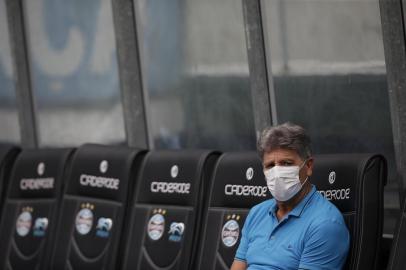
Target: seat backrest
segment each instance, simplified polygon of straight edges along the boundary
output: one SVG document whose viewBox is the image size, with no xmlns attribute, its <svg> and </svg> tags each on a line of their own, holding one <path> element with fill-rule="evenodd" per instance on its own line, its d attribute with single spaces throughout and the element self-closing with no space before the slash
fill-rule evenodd
<svg viewBox="0 0 406 270">
<path fill-rule="evenodd" d="M 135 199 L 130 210 L 131 220 L 127 231 L 129 240 L 124 244 L 124 253 L 122 269 L 155 270 L 155 269 L 178 270 L 182 269 L 186 270 L 191 269 L 191 265 L 201 225 L 202 211 L 208 206 L 205 205 L 208 186 L 214 165 L 219 155 L 210 151 L 188 150 L 186 151 L 153 151 L 148 153 L 142 164 L 135 192 Z"/>
<path fill-rule="evenodd" d="M 406 255 L 405 257 L 406 251 L 406 200 L 404 200 L 400 215 L 397 223 L 393 240 L 387 270 L 402 270 L 406 269 Z"/>
<path fill-rule="evenodd" d="M 201 237 L 199 253 L 193 269 L 206 270 L 224 270 L 229 269 L 234 259 L 235 253 L 239 245 L 241 229 L 251 207 L 272 197 L 267 187 L 263 171 L 261 160 L 256 152 L 236 152 L 234 153 L 225 153 L 220 157 L 215 169 L 210 194 L 209 206 L 207 214 L 204 220 L 204 228 Z"/>
<path fill-rule="evenodd" d="M 142 151 L 125 147 L 116 147 L 88 144 L 80 147 L 72 158 L 72 165 L 68 177 L 67 187 L 64 193 L 58 223 L 56 236 L 58 240 L 55 244 L 51 262 L 49 269 L 117 269 L 116 262 L 119 243 L 127 200 L 129 188 L 138 163 L 142 157 Z"/>
<path fill-rule="evenodd" d="M 379 256 L 379 250 L 382 236 L 383 218 L 383 188 L 386 183 L 387 173 L 387 166 L 385 158 L 381 155 L 367 154 L 334 154 L 330 155 L 316 155 L 313 174 L 310 179 L 312 183 L 316 185 L 317 190 L 327 199 L 331 201 L 342 213 L 350 233 L 351 241 L 350 250 L 347 259 L 346 265 L 344 269 L 364 269 L 366 270 L 377 269 Z"/>
<path fill-rule="evenodd" d="M 41 149 L 39 150 L 23 150 L 18 156 L 14 164 L 12 171 L 0 225 L 0 269 L 43 269 L 49 256 L 48 255 L 50 244 L 53 240 L 56 221 L 56 216 L 58 208 L 58 202 L 62 189 L 64 179 L 65 169 L 68 166 L 71 149 Z"/>
<path fill-rule="evenodd" d="M 21 149 L 19 147 L 9 144 L 0 143 L 0 218 L 7 188 L 11 170 L 14 161 Z"/>
</svg>

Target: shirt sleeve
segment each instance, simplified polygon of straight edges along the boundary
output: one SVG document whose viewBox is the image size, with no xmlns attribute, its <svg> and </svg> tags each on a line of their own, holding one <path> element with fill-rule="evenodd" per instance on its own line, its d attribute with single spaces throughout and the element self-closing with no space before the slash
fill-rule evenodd
<svg viewBox="0 0 406 270">
<path fill-rule="evenodd" d="M 254 212 L 252 208 L 245 221 L 243 228 L 241 232 L 241 238 L 239 246 L 236 252 L 235 259 L 237 260 L 246 262 L 246 256 L 248 248 L 249 238 L 249 234 L 251 219 Z"/>
<path fill-rule="evenodd" d="M 244 225 L 241 235 L 241 238 L 239 246 L 236 252 L 235 259 L 238 260 L 242 261 L 246 261 L 246 255 L 248 248 L 248 242 L 246 230 L 247 225 Z"/>
<path fill-rule="evenodd" d="M 299 269 L 327 269 L 331 270 L 338 269 L 336 270 L 342 269 L 346 259 L 349 247 L 350 240 L 348 231 L 345 225 L 340 222 L 332 220 L 328 220 L 320 223 L 311 229 L 304 245 L 304 249 L 300 260 Z"/>
</svg>

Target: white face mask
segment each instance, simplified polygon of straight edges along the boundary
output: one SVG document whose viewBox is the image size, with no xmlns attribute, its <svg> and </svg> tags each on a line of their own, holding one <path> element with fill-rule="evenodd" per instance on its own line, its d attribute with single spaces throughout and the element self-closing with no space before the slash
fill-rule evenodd
<svg viewBox="0 0 406 270">
<path fill-rule="evenodd" d="M 305 161 L 302 166 L 275 166 L 271 168 L 264 171 L 267 183 L 268 188 L 275 199 L 282 202 L 287 201 L 290 199 L 300 191 L 306 182 L 308 178 L 301 184 L 299 178 L 299 171 L 304 165 L 306 161 Z"/>
</svg>

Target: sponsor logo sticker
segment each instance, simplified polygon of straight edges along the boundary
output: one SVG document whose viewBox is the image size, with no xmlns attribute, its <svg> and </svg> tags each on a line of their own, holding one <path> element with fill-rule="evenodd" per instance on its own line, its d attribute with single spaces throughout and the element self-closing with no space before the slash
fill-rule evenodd
<svg viewBox="0 0 406 270">
<path fill-rule="evenodd" d="M 191 184 L 189 183 L 166 182 L 157 182 L 153 181 L 155 182 L 151 182 L 150 189 L 152 193 L 170 193 L 185 194 L 189 194 L 190 192 Z"/>
<path fill-rule="evenodd" d="M 328 180 L 330 184 L 334 184 L 334 183 L 336 179 L 336 175 L 335 171 L 331 171 L 329 175 Z"/>
<path fill-rule="evenodd" d="M 48 177 L 50 178 L 25 179 L 21 179 L 20 184 L 20 189 L 23 190 L 36 190 L 49 189 L 53 189 L 54 187 L 54 178 Z"/>
<path fill-rule="evenodd" d="M 54 187 L 54 178 L 50 177 L 41 178 L 45 172 L 45 164 L 41 161 L 37 166 L 37 172 L 40 177 L 38 178 L 22 178 L 20 181 L 20 189 L 23 190 L 36 190 L 49 189 L 53 189 Z"/>
<path fill-rule="evenodd" d="M 96 228 L 96 235 L 100 237 L 105 238 L 109 237 L 111 229 L 112 229 L 113 223 L 112 219 L 102 217 L 98 219 L 98 222 Z"/>
<path fill-rule="evenodd" d="M 252 167 L 251 167 L 247 169 L 246 174 L 246 178 L 249 182 L 250 179 L 251 181 L 254 175 L 254 171 Z"/>
<path fill-rule="evenodd" d="M 80 235 L 85 235 L 89 233 L 92 227 L 93 223 L 93 214 L 92 209 L 94 209 L 94 206 L 90 204 L 86 203 L 81 205 L 82 208 L 78 213 L 75 220 L 76 230 Z"/>
<path fill-rule="evenodd" d="M 79 179 L 80 183 L 80 185 L 84 186 L 88 186 L 98 188 L 105 188 L 114 190 L 118 190 L 119 188 L 120 180 L 115 178 L 102 177 L 98 176 L 89 175 L 85 174 L 81 174 Z"/>
<path fill-rule="evenodd" d="M 155 241 L 159 240 L 162 236 L 164 232 L 165 228 L 165 220 L 164 216 L 166 212 L 166 210 L 159 209 L 155 209 L 153 213 L 155 214 L 150 218 L 147 228 L 147 233 L 150 239 L 154 241 Z"/>
<path fill-rule="evenodd" d="M 178 242 L 180 242 L 182 238 L 185 228 L 185 227 L 184 223 L 180 222 L 172 222 L 170 226 L 170 229 L 168 233 L 169 235 L 169 241 Z"/>
<path fill-rule="evenodd" d="M 173 165 L 171 168 L 171 172 L 170 170 L 171 176 L 172 178 L 176 178 L 178 175 L 179 171 L 179 167 L 177 165 Z"/>
<path fill-rule="evenodd" d="M 224 225 L 222 230 L 221 237 L 223 244 L 227 247 L 233 247 L 237 242 L 239 238 L 240 230 L 239 224 L 238 224 L 237 220 L 239 220 L 241 216 L 234 215 L 230 216 L 229 214 L 228 219 L 229 219 Z"/>
<path fill-rule="evenodd" d="M 349 188 L 345 189 L 344 187 L 344 189 L 328 190 L 322 190 L 318 191 L 320 194 L 328 200 L 334 201 L 335 200 L 349 200 L 350 198 L 351 189 Z"/>
<path fill-rule="evenodd" d="M 24 237 L 28 234 L 31 228 L 32 224 L 32 217 L 31 212 L 32 214 L 33 210 L 31 207 L 26 207 L 22 209 L 22 213 L 18 216 L 16 223 L 16 231 L 19 236 Z"/>
<path fill-rule="evenodd" d="M 101 173 L 106 173 L 108 169 L 108 161 L 104 160 L 100 162 L 99 168 Z"/>
<path fill-rule="evenodd" d="M 37 167 L 37 172 L 39 176 L 42 176 L 44 174 L 45 170 L 45 164 L 42 162 L 40 162 Z"/>
<path fill-rule="evenodd" d="M 40 217 L 35 220 L 33 231 L 33 235 L 37 237 L 41 237 L 45 236 L 46 230 L 47 230 L 49 221 L 48 220 L 46 217 Z"/>
<path fill-rule="evenodd" d="M 266 197 L 268 194 L 268 187 L 266 186 L 260 186 L 242 185 L 238 185 L 226 184 L 224 188 L 224 194 L 228 196 L 241 196 Z"/>
</svg>

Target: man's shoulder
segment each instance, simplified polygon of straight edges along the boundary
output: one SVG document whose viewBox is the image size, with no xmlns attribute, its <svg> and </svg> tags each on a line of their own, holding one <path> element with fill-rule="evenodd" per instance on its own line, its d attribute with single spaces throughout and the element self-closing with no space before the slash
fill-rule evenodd
<svg viewBox="0 0 406 270">
<path fill-rule="evenodd" d="M 268 213 L 270 209 L 276 205 L 276 203 L 275 199 L 269 199 L 257 204 L 251 208 L 250 213 L 257 213 L 266 212 Z"/>
<path fill-rule="evenodd" d="M 263 216 L 268 215 L 270 210 L 276 205 L 276 203 L 274 199 L 269 199 L 267 200 L 262 202 L 252 207 L 249 212 L 247 219 L 253 220 L 258 218 L 262 218 Z"/>
<path fill-rule="evenodd" d="M 311 216 L 318 217 L 314 219 L 314 225 L 322 223 L 326 223 L 333 222 L 344 225 L 345 223 L 342 214 L 333 203 L 326 199 L 320 194 L 316 190 L 315 194 L 315 198 L 309 206 L 310 206 L 309 212 Z"/>
</svg>

